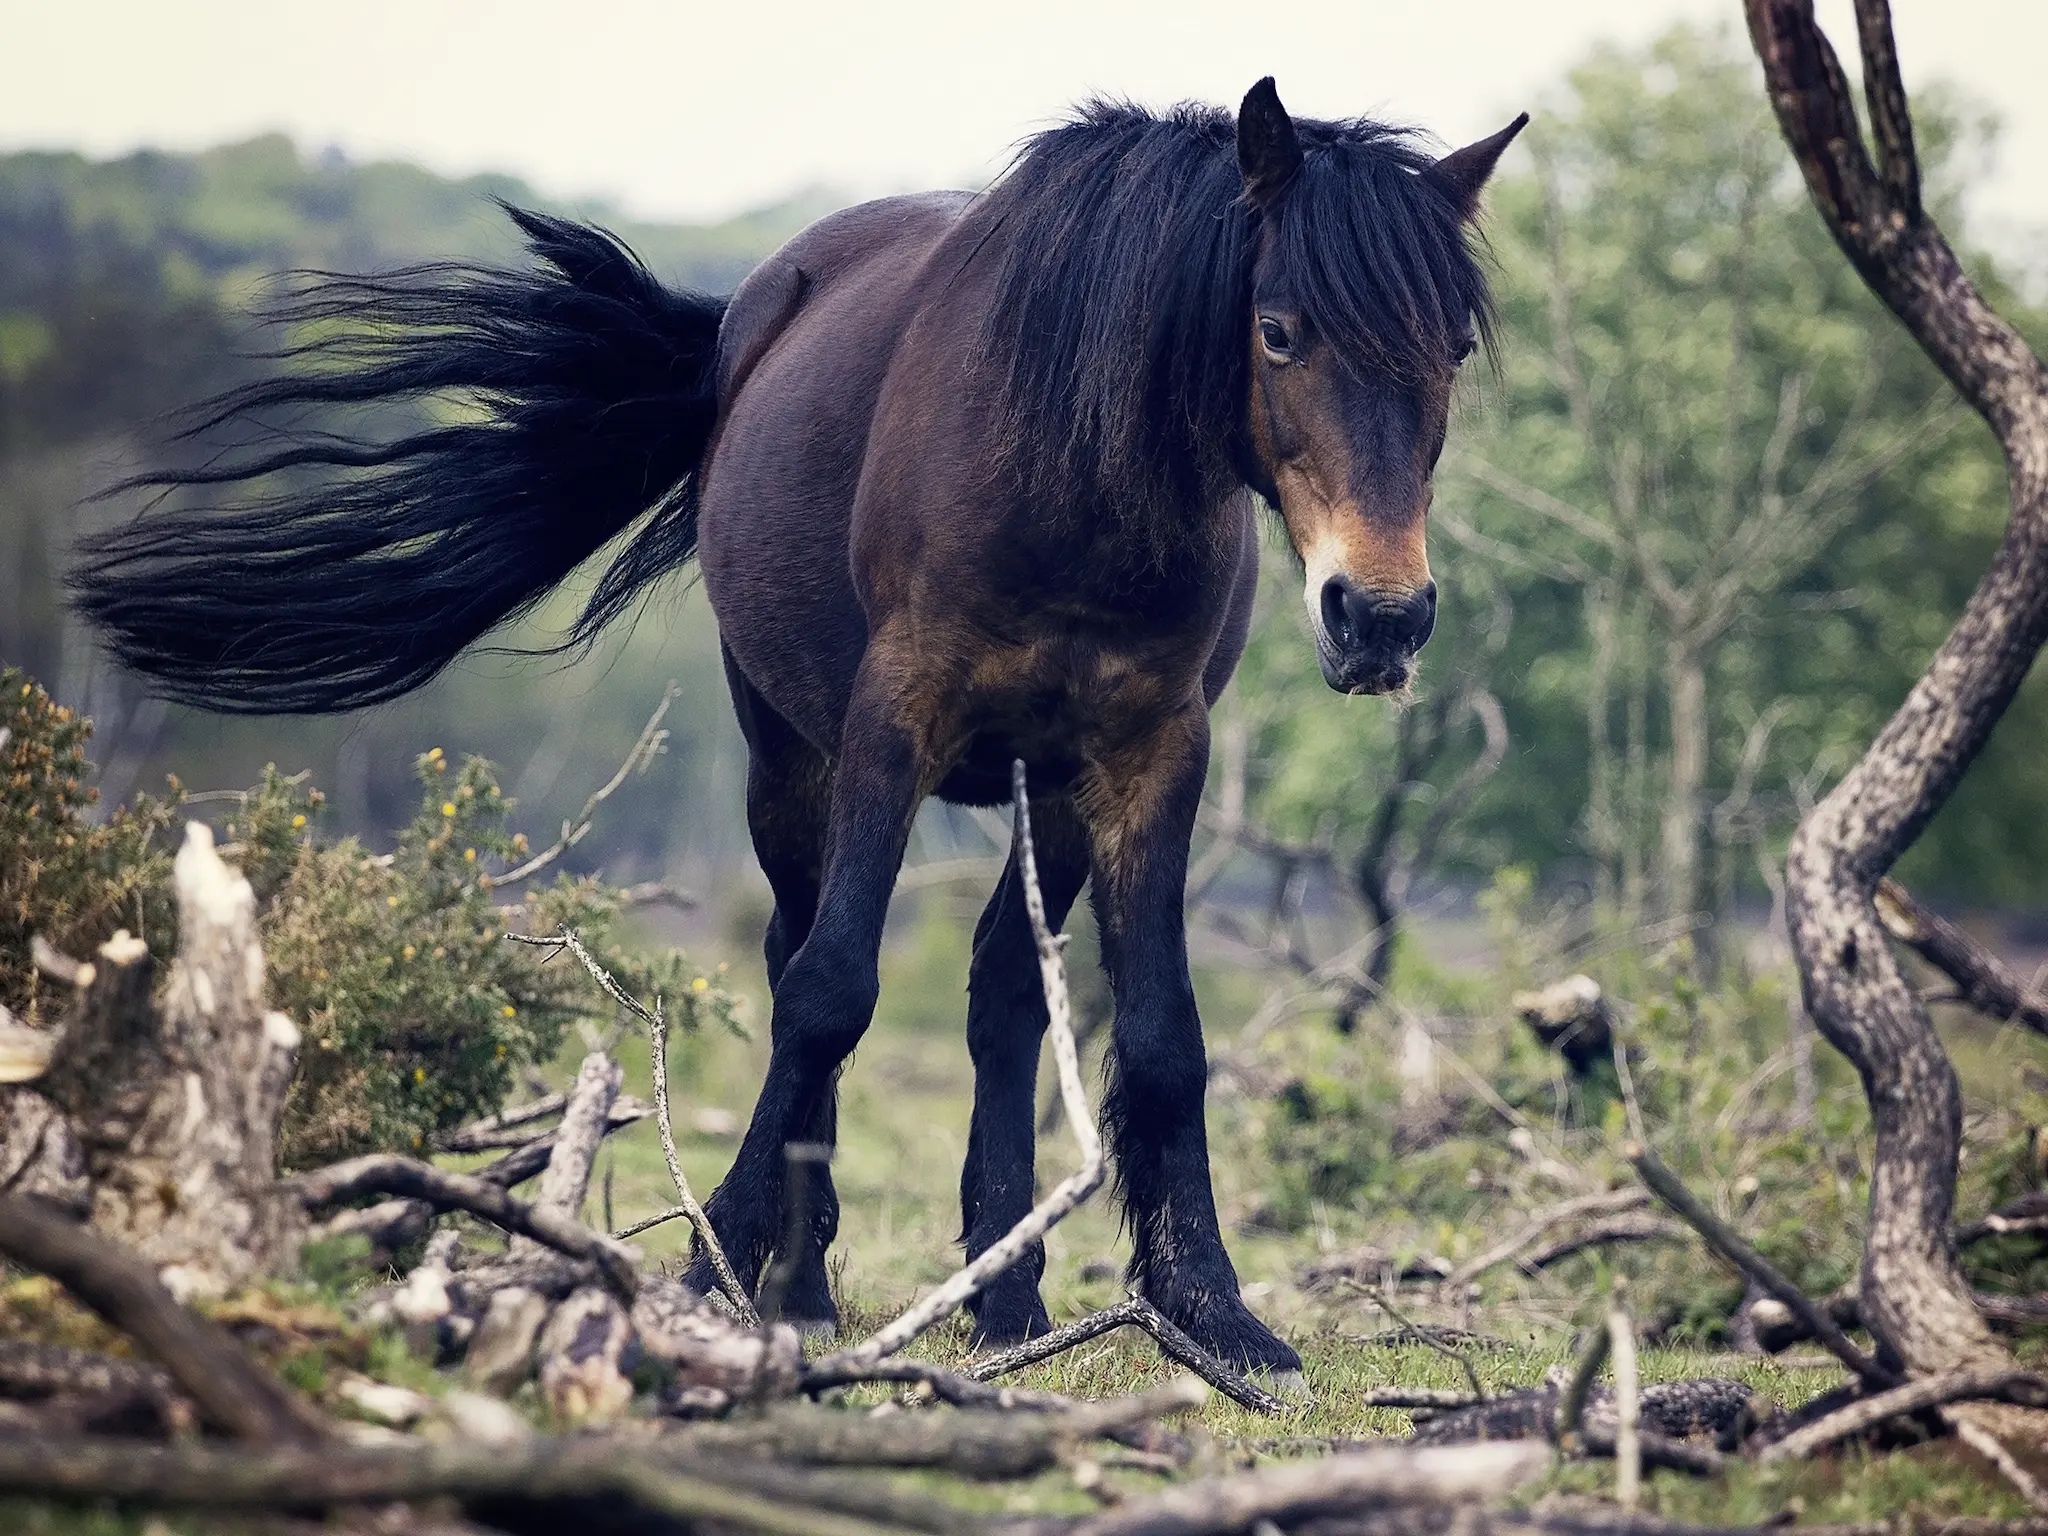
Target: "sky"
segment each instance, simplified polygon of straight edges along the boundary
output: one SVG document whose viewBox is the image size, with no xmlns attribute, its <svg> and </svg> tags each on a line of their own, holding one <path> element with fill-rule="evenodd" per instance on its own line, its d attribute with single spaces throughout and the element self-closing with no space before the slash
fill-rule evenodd
<svg viewBox="0 0 2048 1536">
<path fill-rule="evenodd" d="M 1156 104 L 1191 98 L 1234 102 L 1260 74 L 1274 74 L 1290 110 L 1311 115 L 1377 114 L 1461 143 L 1540 103 L 1569 65 L 1602 39 L 1637 45 L 1680 19 L 1740 26 L 1739 0 L 1048 0 L 998 5 L 981 0 L 478 0 L 177 0 L 0 0 L 0 148 L 62 147 L 108 156 L 140 146 L 193 149 L 281 128 L 312 150 L 335 145 L 354 158 L 407 158 L 444 172 L 511 171 L 554 196 L 606 198 L 637 218 L 715 219 L 818 184 L 861 195 L 987 178 L 1017 140 L 1094 92 Z M 2048 0 L 1892 0 L 1908 82 L 1945 77 L 2006 120 L 2002 152 L 1974 211 L 2005 247 L 2048 226 L 2048 102 L 2039 86 L 2039 61 L 2048 55 Z M 1821 17 L 1846 56 L 1855 55 L 1850 0 L 1821 0 Z"/>
</svg>

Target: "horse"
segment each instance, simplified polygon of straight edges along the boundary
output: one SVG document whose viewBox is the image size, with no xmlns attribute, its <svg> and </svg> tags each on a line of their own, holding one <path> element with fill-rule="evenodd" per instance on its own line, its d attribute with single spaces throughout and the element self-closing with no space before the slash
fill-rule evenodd
<svg viewBox="0 0 2048 1536">
<path fill-rule="evenodd" d="M 770 1064 L 746 1136 L 707 1210 L 726 1256 L 750 1288 L 775 1254 L 792 1269 L 783 1315 L 825 1328 L 837 1323 L 824 1260 L 840 1217 L 828 1167 L 788 1192 L 785 1147 L 834 1140 L 837 1078 L 876 1009 L 882 925 L 915 811 L 928 796 L 977 807 L 1008 802 L 1012 760 L 1025 763 L 1045 910 L 1055 930 L 1089 886 L 1115 1005 L 1103 1117 L 1131 1248 L 1127 1280 L 1199 1343 L 1229 1363 L 1286 1378 L 1300 1357 L 1245 1306 L 1214 1208 L 1204 1114 L 1207 1066 L 1183 931 L 1185 870 L 1209 753 L 1208 714 L 1245 646 L 1258 566 L 1259 504 L 1274 510 L 1297 556 L 1322 676 L 1344 694 L 1400 693 L 1437 617 L 1424 531 L 1459 366 L 1492 336 L 1478 202 L 1498 159 L 1528 118 L 1440 158 L 1384 123 L 1293 119 L 1268 77 L 1228 110 L 1096 102 L 1029 140 L 988 190 L 889 197 L 834 213 L 799 233 L 724 299 L 667 288 L 605 230 L 507 206 L 536 260 L 523 268 L 440 263 L 370 278 L 310 273 L 279 315 L 314 332 L 271 355 L 286 366 L 194 408 L 186 434 L 245 433 L 225 456 L 140 477 L 165 494 L 140 518 L 84 542 L 73 598 L 116 656 L 164 697 L 226 712 L 319 712 L 362 708 L 412 690 L 618 540 L 565 644 L 587 644 L 654 582 L 695 558 L 718 625 L 725 676 L 749 753 L 745 815 L 775 905 L 763 945 L 772 1000 Z M 1034 1085 L 1047 1016 L 1014 852 L 974 930 L 965 1034 L 975 1073 L 960 1240 L 977 1256 L 1028 1211 L 1034 1191 Z M 1048 1330 L 1037 1248 L 972 1299 L 976 1343 L 1013 1342 Z M 464 409 L 397 430 L 400 408 L 453 397 Z M 701 1250 L 688 1278 L 712 1289 Z"/>
</svg>

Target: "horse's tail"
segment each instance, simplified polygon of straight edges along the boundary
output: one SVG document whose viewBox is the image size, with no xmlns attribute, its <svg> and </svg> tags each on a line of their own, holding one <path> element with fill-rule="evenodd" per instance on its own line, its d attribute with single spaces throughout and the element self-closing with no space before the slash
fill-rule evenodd
<svg viewBox="0 0 2048 1536">
<path fill-rule="evenodd" d="M 115 489 L 226 487 L 221 506 L 174 504 L 87 540 L 71 582 L 74 598 L 122 663 L 148 676 L 160 695 L 219 711 L 246 713 L 341 711 L 387 700 L 426 683 L 487 631 L 526 610 L 637 519 L 646 519 L 606 569 L 563 646 L 587 643 L 649 584 L 695 554 L 698 466 L 716 417 L 716 350 L 724 300 L 664 288 L 618 239 L 596 228 L 508 207 L 537 261 L 530 271 L 435 263 L 372 279 L 316 274 L 277 315 L 314 333 L 278 354 L 290 370 L 196 406 L 183 434 L 192 439 L 234 428 L 244 445 L 221 462 L 138 477 Z M 410 408 L 416 429 L 393 435 L 393 407 Z"/>
</svg>

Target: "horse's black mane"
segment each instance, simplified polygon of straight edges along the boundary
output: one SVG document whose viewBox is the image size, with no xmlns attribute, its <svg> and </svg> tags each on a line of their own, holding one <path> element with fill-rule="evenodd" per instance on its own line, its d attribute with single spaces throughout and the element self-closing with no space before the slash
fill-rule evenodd
<svg viewBox="0 0 2048 1536">
<path fill-rule="evenodd" d="M 990 357 L 1005 359 L 1003 457 L 1035 504 L 1068 512 L 1103 506 L 1163 531 L 1243 480 L 1251 273 L 1259 213 L 1244 199 L 1232 116 L 1219 108 L 1186 104 L 1161 117 L 1129 104 L 1098 101 L 1030 141 L 985 201 L 1008 239 L 984 339 Z M 1413 380 L 1472 332 L 1489 341 L 1491 310 L 1480 255 L 1449 194 L 1421 174 L 1433 158 L 1405 131 L 1367 120 L 1297 121 L 1305 162 L 1277 207 L 1279 253 L 1302 311 L 1350 367 Z"/>
</svg>

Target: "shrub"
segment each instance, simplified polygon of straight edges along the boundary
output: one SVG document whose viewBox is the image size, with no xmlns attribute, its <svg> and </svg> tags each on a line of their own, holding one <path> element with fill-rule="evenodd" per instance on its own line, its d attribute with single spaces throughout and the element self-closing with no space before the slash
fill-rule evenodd
<svg viewBox="0 0 2048 1536">
<path fill-rule="evenodd" d="M 65 999 L 62 991 L 39 984 L 31 959 L 31 940 L 39 935 L 67 954 L 87 956 L 121 927 L 158 945 L 174 930 L 168 891 L 170 839 L 182 793 L 174 780 L 165 799 L 141 797 L 95 824 L 89 817 L 99 791 L 87 783 L 91 770 L 85 754 L 92 723 L 57 703 L 20 669 L 0 666 L 0 1004 L 34 1023 Z"/>
<path fill-rule="evenodd" d="M 261 784 L 241 795 L 223 827 L 223 853 L 245 870 L 257 895 L 272 1003 L 300 1025 L 303 1043 L 283 1122 L 281 1162 L 304 1168 L 372 1150 L 419 1150 L 435 1132 L 497 1109 L 520 1068 L 551 1060 L 571 1022 L 609 1018 L 617 1009 L 573 958 L 504 939 L 508 925 L 541 935 L 568 925 L 631 996 L 664 998 L 679 1032 L 710 1019 L 735 1023 L 733 997 L 675 950 L 644 956 L 621 943 L 619 894 L 596 879 L 561 876 L 517 906 L 501 908 L 487 876 L 527 851 L 490 764 L 474 757 L 455 767 L 438 747 L 416 759 L 422 805 L 388 854 L 376 854 L 352 836 L 325 843 L 317 833 L 324 797 L 304 780 L 267 769 Z M 180 802 L 141 801 L 93 827 L 83 817 L 94 798 L 83 753 L 90 727 L 14 673 L 6 673 L 9 777 L 0 804 L 0 896 L 0 1000 L 24 1007 L 35 997 L 29 943 L 39 933 L 71 954 L 87 954 L 119 925 L 144 933 L 160 956 L 175 948 L 166 835 Z"/>
</svg>

